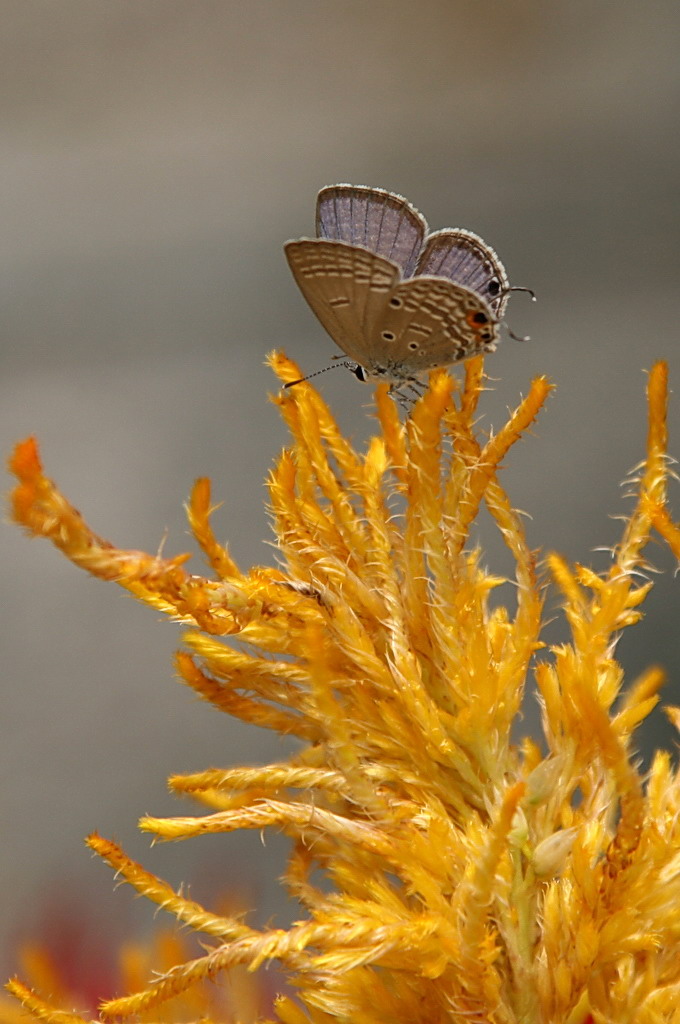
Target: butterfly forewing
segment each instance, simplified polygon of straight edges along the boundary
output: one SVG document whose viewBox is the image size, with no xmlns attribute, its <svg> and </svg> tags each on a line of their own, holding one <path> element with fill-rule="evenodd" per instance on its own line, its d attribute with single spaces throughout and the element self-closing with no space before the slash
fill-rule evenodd
<svg viewBox="0 0 680 1024">
<path fill-rule="evenodd" d="M 416 274 L 444 277 L 480 295 L 491 308 L 497 318 L 502 318 L 508 296 L 502 293 L 508 288 L 508 278 L 502 263 L 493 249 L 474 233 L 460 229 L 444 229 L 428 236 L 417 264 Z"/>
<path fill-rule="evenodd" d="M 479 353 L 494 350 L 498 335 L 498 323 L 492 311 L 480 296 L 468 289 L 442 278 L 416 277 L 400 284 L 391 292 L 381 331 L 382 354 L 389 350 L 388 362 L 392 377 L 406 379 L 438 366 L 446 366 Z"/>
<path fill-rule="evenodd" d="M 294 277 L 307 302 L 323 326 L 335 342 L 351 359 L 369 368 L 379 344 L 380 326 L 384 319 L 387 302 L 399 279 L 399 269 L 395 264 L 361 247 L 323 239 L 303 239 L 286 243 L 285 250 Z"/>
<path fill-rule="evenodd" d="M 317 202 L 317 233 L 319 237 L 363 247 L 396 263 L 404 277 L 411 276 L 415 270 L 419 255 L 427 230 L 427 225 L 422 215 L 401 196 L 384 190 L 358 186 L 336 185 L 321 189 Z"/>
</svg>

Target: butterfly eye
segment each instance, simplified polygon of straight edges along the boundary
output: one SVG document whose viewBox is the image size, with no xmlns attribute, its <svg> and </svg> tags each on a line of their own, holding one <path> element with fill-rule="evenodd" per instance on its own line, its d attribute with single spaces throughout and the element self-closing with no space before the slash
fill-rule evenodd
<svg viewBox="0 0 680 1024">
<path fill-rule="evenodd" d="M 354 373 L 358 380 L 362 382 L 368 382 L 369 376 L 365 368 L 358 364 L 353 370 Z"/>
</svg>

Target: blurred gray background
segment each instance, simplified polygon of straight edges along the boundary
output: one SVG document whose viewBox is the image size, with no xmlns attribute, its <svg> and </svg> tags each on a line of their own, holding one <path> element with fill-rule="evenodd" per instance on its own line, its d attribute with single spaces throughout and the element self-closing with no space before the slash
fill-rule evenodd
<svg viewBox="0 0 680 1024">
<path fill-rule="evenodd" d="M 531 437 L 510 455 L 502 479 L 514 502 L 533 517 L 526 523 L 531 543 L 601 567 L 621 526 L 610 517 L 629 509 L 619 484 L 644 451 L 646 367 L 665 357 L 676 390 L 679 382 L 677 241 L 678 125 L 677 2 L 669 1 L 395 0 L 3 0 L 0 45 L 2 116 L 0 404 L 2 450 L 31 432 L 39 437 L 47 470 L 100 534 L 123 546 L 174 553 L 190 549 L 182 506 L 196 475 L 210 475 L 222 507 L 215 525 L 243 566 L 271 561 L 263 480 L 286 435 L 266 394 L 276 386 L 262 359 L 273 347 L 284 347 L 308 372 L 326 365 L 335 350 L 296 290 L 281 250 L 285 239 L 312 234 L 317 188 L 340 181 L 382 186 L 406 195 L 436 227 L 470 227 L 497 248 L 514 283 L 533 286 L 540 302 L 514 297 L 507 319 L 530 343 L 505 341 L 486 366 L 497 382 L 484 403 L 481 429 L 499 425 L 536 374 L 548 374 L 559 386 Z M 171 773 L 281 757 L 279 741 L 218 715 L 174 681 L 171 659 L 181 631 L 112 586 L 94 582 L 41 540 L 29 542 L 15 527 L 2 526 L 3 828 L 1 875 L 6 948 L 15 940 L 20 915 L 33 919 L 50 894 L 80 892 L 102 924 L 123 912 L 149 923 L 152 909 L 113 889 L 112 875 L 82 847 L 82 837 L 94 828 L 123 842 L 132 855 L 200 898 L 220 887 L 249 884 L 256 922 L 287 919 L 277 885 L 284 846 L 259 835 L 219 837 L 153 848 L 135 832 L 139 814 L 192 813 L 193 805 L 168 798 L 164 779 Z M 678 702 L 680 584 L 669 554 L 659 545 L 649 556 L 665 572 L 648 602 L 646 620 L 619 646 L 629 677 L 656 661 L 670 671 L 666 699 Z M 320 387 L 359 444 L 371 430 L 368 389 L 340 371 L 320 379 Z M 646 747 L 674 742 L 659 711 L 644 734 Z M 505 554 L 489 532 L 487 563 L 493 571 L 508 571 Z M 671 399 L 671 452 L 680 453 L 680 398 Z M 524 724 L 536 728 L 532 701 Z"/>
</svg>

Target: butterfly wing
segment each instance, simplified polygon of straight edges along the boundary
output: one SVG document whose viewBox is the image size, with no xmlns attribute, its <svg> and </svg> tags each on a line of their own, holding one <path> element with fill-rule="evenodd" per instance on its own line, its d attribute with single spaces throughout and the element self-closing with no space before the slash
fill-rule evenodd
<svg viewBox="0 0 680 1024">
<path fill-rule="evenodd" d="M 324 188 L 319 193 L 317 201 L 317 235 L 321 238 L 345 242 L 351 245 L 361 246 L 397 264 L 405 278 L 413 275 L 427 230 L 427 223 L 420 213 L 403 197 L 385 190 L 341 184 Z"/>
<path fill-rule="evenodd" d="M 361 247 L 342 242 L 322 239 L 302 239 L 289 242 L 284 247 L 290 267 L 297 284 L 310 307 L 333 340 L 349 358 L 370 369 L 373 364 L 381 328 L 390 294 L 398 283 L 400 278 L 398 265 Z"/>
<path fill-rule="evenodd" d="M 396 379 L 409 379 L 436 367 L 442 367 L 495 349 L 498 338 L 498 321 L 489 306 L 476 292 L 441 277 L 430 277 L 421 275 L 399 284 L 390 294 L 380 328 L 381 356 L 386 366 L 384 372 Z"/>
<path fill-rule="evenodd" d="M 498 319 L 502 318 L 507 302 L 507 295 L 502 294 L 509 286 L 508 278 L 504 267 L 494 250 L 474 233 L 460 229 L 445 229 L 428 235 L 417 264 L 416 275 L 432 275 L 445 278 L 474 292 L 483 298 Z"/>
</svg>

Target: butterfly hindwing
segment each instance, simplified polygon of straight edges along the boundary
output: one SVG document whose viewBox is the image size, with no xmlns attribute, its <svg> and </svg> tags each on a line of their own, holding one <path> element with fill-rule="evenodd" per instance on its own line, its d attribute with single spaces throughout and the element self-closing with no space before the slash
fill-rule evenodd
<svg viewBox="0 0 680 1024">
<path fill-rule="evenodd" d="M 428 235 L 418 261 L 416 275 L 432 275 L 446 278 L 475 292 L 485 300 L 499 320 L 503 315 L 507 301 L 508 278 L 504 267 L 494 250 L 478 236 L 472 232 L 461 229 L 445 229 Z"/>
<path fill-rule="evenodd" d="M 498 335 L 498 323 L 492 311 L 482 298 L 470 290 L 443 278 L 417 277 L 399 284 L 391 294 L 381 330 L 384 357 L 394 369 L 394 376 L 407 378 L 438 366 L 445 366 L 477 354 L 494 350 Z"/>
</svg>

